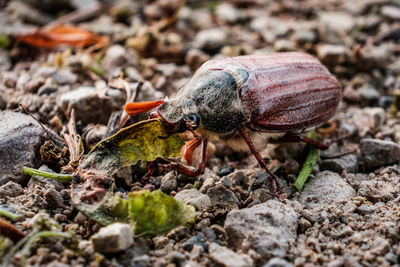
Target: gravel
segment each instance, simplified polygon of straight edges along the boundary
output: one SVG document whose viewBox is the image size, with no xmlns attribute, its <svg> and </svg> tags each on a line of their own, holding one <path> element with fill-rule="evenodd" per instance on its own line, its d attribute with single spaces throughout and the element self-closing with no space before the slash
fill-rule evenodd
<svg viewBox="0 0 400 267">
<path fill-rule="evenodd" d="M 93 243 L 94 250 L 103 253 L 114 253 L 122 251 L 126 249 L 132 245 L 134 241 L 133 236 L 132 226 L 128 224 L 114 223 L 100 229 L 100 231 L 91 237 L 92 245 Z"/>
</svg>

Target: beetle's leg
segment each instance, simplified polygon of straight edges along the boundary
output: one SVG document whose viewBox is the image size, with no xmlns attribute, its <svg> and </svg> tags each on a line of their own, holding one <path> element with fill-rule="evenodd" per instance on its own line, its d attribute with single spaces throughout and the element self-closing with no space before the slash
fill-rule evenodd
<svg viewBox="0 0 400 267">
<path fill-rule="evenodd" d="M 192 176 L 192 177 L 204 174 L 206 163 L 206 155 L 208 140 L 203 140 L 200 136 L 200 143 L 196 146 L 198 146 L 202 145 L 201 150 L 201 159 L 199 164 L 197 167 L 191 166 L 181 163 L 171 163 L 166 165 L 167 168 L 171 168 L 175 170 L 179 173 L 181 173 L 187 176 Z"/>
<path fill-rule="evenodd" d="M 278 179 L 275 174 L 274 174 L 270 171 L 259 153 L 256 149 L 252 141 L 245 131 L 241 125 L 239 128 L 239 131 L 242 136 L 246 142 L 249 148 L 255 157 L 262 168 L 264 168 L 269 175 L 273 182 L 273 186 L 275 191 L 275 194 L 280 194 L 280 187 L 278 181 Z"/>
<path fill-rule="evenodd" d="M 196 136 L 196 137 L 185 143 L 181 150 L 181 154 L 183 158 L 184 163 L 188 165 L 192 165 L 193 161 L 193 154 L 196 149 L 200 146 L 202 142 L 202 138 L 200 136 Z"/>
<path fill-rule="evenodd" d="M 329 148 L 329 145 L 327 144 L 322 143 L 308 137 L 293 133 L 288 133 L 283 136 L 279 138 L 275 139 L 271 139 L 267 142 L 272 143 L 276 143 L 295 142 L 303 142 L 314 146 L 318 148 L 318 149 L 325 150 Z"/>
</svg>

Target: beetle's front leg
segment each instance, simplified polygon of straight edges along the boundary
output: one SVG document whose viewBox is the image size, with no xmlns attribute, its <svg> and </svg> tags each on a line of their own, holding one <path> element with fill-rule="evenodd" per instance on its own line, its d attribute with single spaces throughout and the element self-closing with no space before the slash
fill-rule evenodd
<svg viewBox="0 0 400 267">
<path fill-rule="evenodd" d="M 167 164 L 166 168 L 171 168 L 175 170 L 179 173 L 181 173 L 187 176 L 192 176 L 192 177 L 204 174 L 206 163 L 206 159 L 208 140 L 204 139 L 200 136 L 196 136 L 196 137 L 188 142 L 182 149 L 182 155 L 186 164 L 180 163 L 173 163 Z M 197 167 L 186 165 L 192 163 L 192 155 L 196 148 L 200 146 L 201 144 L 201 159 Z"/>
</svg>

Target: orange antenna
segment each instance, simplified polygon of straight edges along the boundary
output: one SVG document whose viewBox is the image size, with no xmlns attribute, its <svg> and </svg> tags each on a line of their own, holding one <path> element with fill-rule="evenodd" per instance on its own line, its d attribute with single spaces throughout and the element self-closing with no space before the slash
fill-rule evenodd
<svg viewBox="0 0 400 267">
<path fill-rule="evenodd" d="M 125 110 L 128 115 L 133 115 L 144 112 L 148 111 L 157 107 L 163 104 L 164 102 L 164 100 L 158 100 L 158 101 L 138 102 L 136 103 L 132 102 L 125 105 Z"/>
</svg>

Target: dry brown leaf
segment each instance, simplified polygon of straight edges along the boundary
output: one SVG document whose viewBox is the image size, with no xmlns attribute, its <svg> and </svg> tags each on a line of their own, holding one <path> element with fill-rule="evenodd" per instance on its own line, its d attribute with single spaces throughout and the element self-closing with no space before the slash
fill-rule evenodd
<svg viewBox="0 0 400 267">
<path fill-rule="evenodd" d="M 59 25 L 49 28 L 45 28 L 31 34 L 21 35 L 17 37 L 18 40 L 26 44 L 37 47 L 50 49 L 56 47 L 60 45 L 77 46 L 85 46 L 97 43 L 101 43 L 106 41 L 106 37 L 99 36 L 75 26 L 69 25 Z"/>
</svg>

